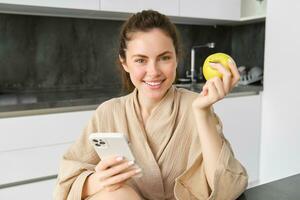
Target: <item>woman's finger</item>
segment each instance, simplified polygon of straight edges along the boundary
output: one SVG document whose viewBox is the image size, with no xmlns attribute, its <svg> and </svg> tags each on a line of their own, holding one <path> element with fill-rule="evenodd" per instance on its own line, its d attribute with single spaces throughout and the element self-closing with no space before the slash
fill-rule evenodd
<svg viewBox="0 0 300 200">
<path fill-rule="evenodd" d="M 232 89 L 237 83 L 240 79 L 240 74 L 234 61 L 235 60 L 229 59 L 228 62 L 232 75 L 231 86 Z"/>
<path fill-rule="evenodd" d="M 99 175 L 99 179 L 102 180 L 106 179 L 113 176 L 117 174 L 119 174 L 123 171 L 134 165 L 134 161 L 127 161 L 129 162 L 125 162 L 114 166 L 104 171 Z"/>
<path fill-rule="evenodd" d="M 208 94 L 208 82 L 206 82 L 204 86 L 203 85 L 202 90 L 200 94 L 204 96 L 207 96 Z"/>
<path fill-rule="evenodd" d="M 106 158 L 102 160 L 96 165 L 95 169 L 96 173 L 98 171 L 102 171 L 109 168 L 110 167 L 114 165 L 118 164 L 122 162 L 124 162 L 124 158 L 121 156 L 113 156 Z"/>
<path fill-rule="evenodd" d="M 102 181 L 101 184 L 104 188 L 105 187 L 119 183 L 123 182 L 127 180 L 133 176 L 141 172 L 141 169 L 135 169 L 131 170 L 127 172 L 122 173 L 106 179 L 107 180 Z"/>
<path fill-rule="evenodd" d="M 230 71 L 221 64 L 219 63 L 210 63 L 211 67 L 219 71 L 222 75 L 222 79 L 224 87 L 225 92 L 228 93 L 230 90 L 231 89 L 232 77 L 231 71 Z"/>
<path fill-rule="evenodd" d="M 210 101 L 215 102 L 219 99 L 219 95 L 216 87 L 214 83 L 212 82 L 214 81 L 209 80 L 208 89 L 208 96 L 210 100 Z"/>
<path fill-rule="evenodd" d="M 224 86 L 222 80 L 218 77 L 216 77 L 212 79 L 213 84 L 214 82 L 215 87 L 217 90 L 218 96 L 219 94 L 219 100 L 220 98 L 224 98 L 224 97 L 226 94 L 226 90 L 225 92 Z"/>
</svg>

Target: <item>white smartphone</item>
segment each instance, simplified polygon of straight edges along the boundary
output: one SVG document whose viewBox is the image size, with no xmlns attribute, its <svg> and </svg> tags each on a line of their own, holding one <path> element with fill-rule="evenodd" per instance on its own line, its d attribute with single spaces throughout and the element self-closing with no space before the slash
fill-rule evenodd
<svg viewBox="0 0 300 200">
<path fill-rule="evenodd" d="M 135 161 L 134 157 L 129 146 L 128 141 L 124 135 L 125 134 L 114 132 L 97 132 L 99 133 L 94 133 L 90 134 L 89 139 L 90 142 L 93 146 L 100 158 L 104 158 L 110 156 L 119 155 L 117 156 L 122 156 L 128 160 L 131 161 Z"/>
</svg>

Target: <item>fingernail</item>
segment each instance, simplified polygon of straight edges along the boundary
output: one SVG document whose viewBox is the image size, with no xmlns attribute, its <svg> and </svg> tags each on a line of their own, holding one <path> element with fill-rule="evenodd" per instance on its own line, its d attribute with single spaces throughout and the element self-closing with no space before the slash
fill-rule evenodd
<svg viewBox="0 0 300 200">
<path fill-rule="evenodd" d="M 140 168 L 134 171 L 136 172 L 137 173 L 138 173 L 142 171 Z"/>
<path fill-rule="evenodd" d="M 122 158 L 124 157 L 120 156 L 116 158 L 116 161 L 120 161 L 124 159 Z"/>
<path fill-rule="evenodd" d="M 217 63 L 214 63 L 210 62 L 209 65 L 214 68 L 215 68 L 216 64 Z"/>
<path fill-rule="evenodd" d="M 128 164 L 128 166 L 130 166 L 134 164 L 134 161 L 129 161 Z"/>
</svg>

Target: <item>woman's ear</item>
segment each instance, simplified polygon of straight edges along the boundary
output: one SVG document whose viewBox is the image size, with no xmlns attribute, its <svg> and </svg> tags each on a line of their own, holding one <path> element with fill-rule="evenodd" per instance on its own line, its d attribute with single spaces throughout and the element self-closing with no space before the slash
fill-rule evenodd
<svg viewBox="0 0 300 200">
<path fill-rule="evenodd" d="M 129 72 L 128 67 L 125 60 L 119 55 L 119 59 L 121 64 L 123 68 L 126 72 Z"/>
</svg>

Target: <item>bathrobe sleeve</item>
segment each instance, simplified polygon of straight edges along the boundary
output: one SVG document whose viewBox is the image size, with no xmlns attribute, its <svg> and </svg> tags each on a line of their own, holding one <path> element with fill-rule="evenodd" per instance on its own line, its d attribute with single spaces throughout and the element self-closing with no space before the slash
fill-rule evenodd
<svg viewBox="0 0 300 200">
<path fill-rule="evenodd" d="M 232 149 L 229 143 L 224 136 L 222 132 L 222 124 L 218 116 L 214 113 L 216 122 L 217 129 L 222 138 L 223 142 L 220 154 L 218 159 L 218 163 L 217 168 L 215 172 L 214 179 L 214 189 L 212 192 L 210 187 L 206 178 L 204 168 L 203 157 L 201 153 L 194 153 L 199 151 L 199 146 L 195 144 L 191 146 L 191 154 L 195 154 L 192 159 L 193 160 L 186 170 L 181 176 L 176 179 L 174 192 L 177 199 L 182 200 L 192 199 L 199 200 L 233 200 L 239 197 L 242 192 L 246 189 L 248 182 L 248 176 L 246 170 L 234 156 Z"/>
<path fill-rule="evenodd" d="M 54 192 L 54 200 L 81 200 L 81 196 L 84 182 L 89 175 L 94 172 L 94 167 L 100 160 L 93 148 L 89 143 L 88 139 L 88 135 L 93 132 L 98 132 L 96 131 L 102 130 L 104 124 L 109 120 L 109 116 L 106 116 L 104 107 L 100 105 L 78 139 L 76 141 L 67 151 L 63 156 L 61 160 L 57 181 Z"/>
</svg>

